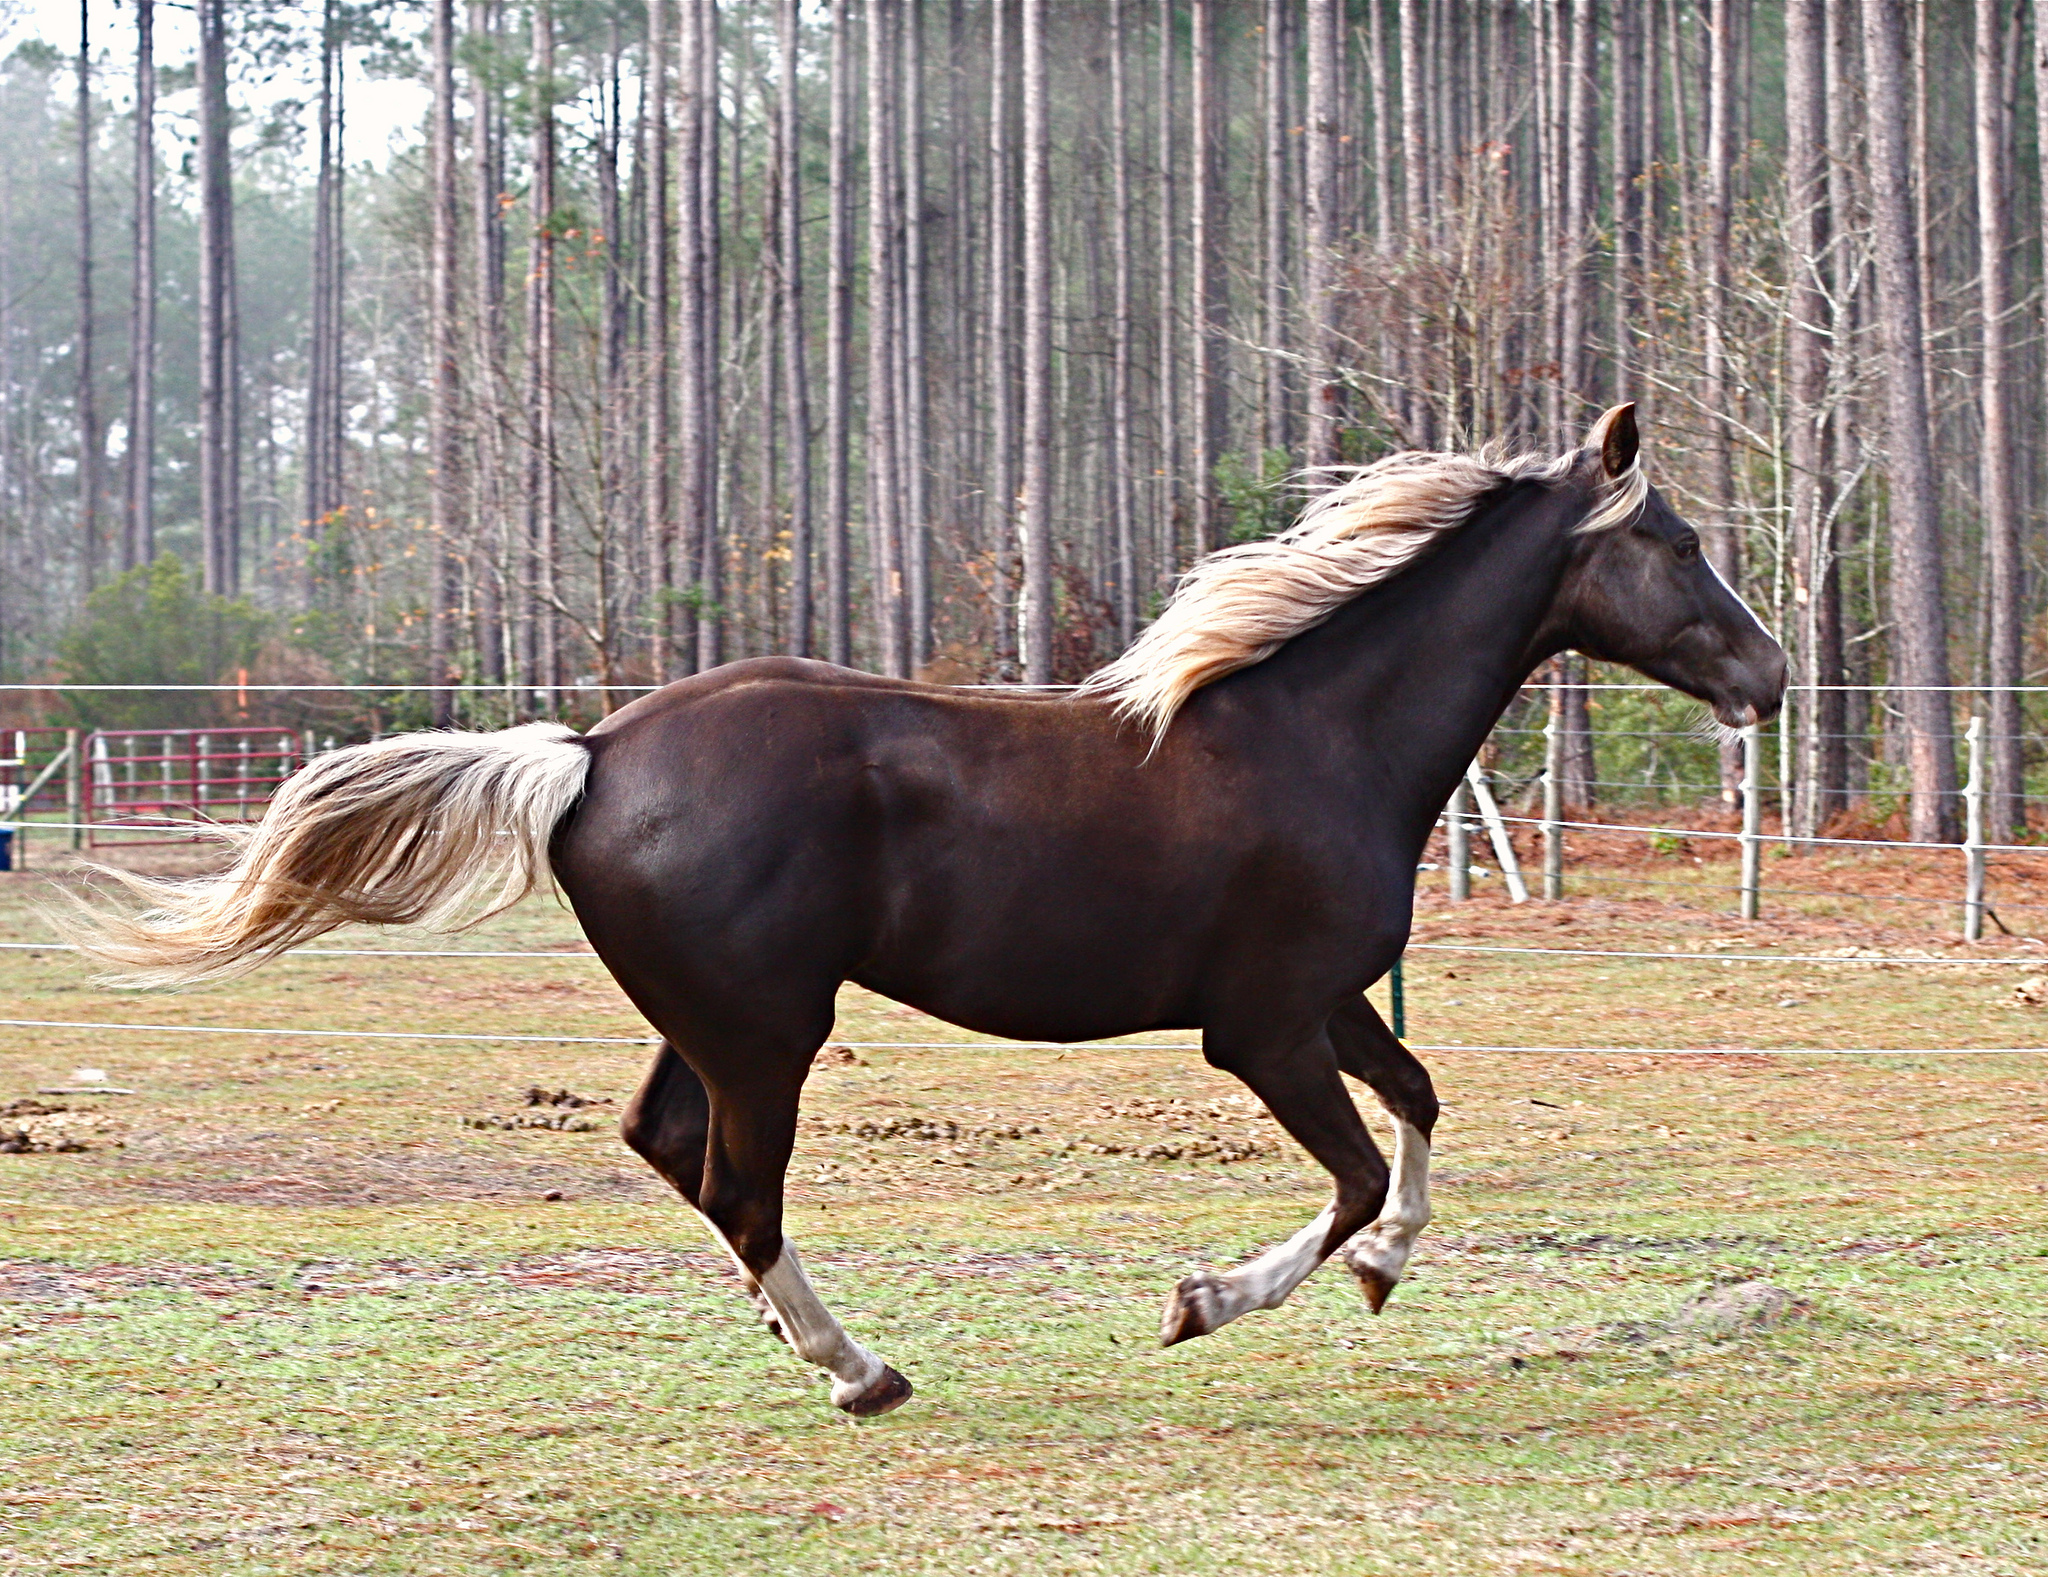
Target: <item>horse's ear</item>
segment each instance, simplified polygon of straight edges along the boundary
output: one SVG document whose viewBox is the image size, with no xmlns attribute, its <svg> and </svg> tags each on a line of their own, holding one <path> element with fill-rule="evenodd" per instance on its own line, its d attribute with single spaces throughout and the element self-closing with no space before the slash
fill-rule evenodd
<svg viewBox="0 0 2048 1577">
<path fill-rule="evenodd" d="M 1585 448 L 1599 454 L 1605 474 L 1611 478 L 1620 477 L 1635 465 L 1639 455 L 1640 441 L 1634 401 L 1612 407 L 1600 417 L 1588 435 Z"/>
</svg>

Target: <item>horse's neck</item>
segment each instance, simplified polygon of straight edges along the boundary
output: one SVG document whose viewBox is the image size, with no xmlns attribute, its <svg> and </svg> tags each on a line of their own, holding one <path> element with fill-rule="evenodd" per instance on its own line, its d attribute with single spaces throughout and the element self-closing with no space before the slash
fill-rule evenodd
<svg viewBox="0 0 2048 1577">
<path fill-rule="evenodd" d="M 1325 758 L 1345 759 L 1372 788 L 1376 811 L 1424 829 L 1432 822 L 1542 651 L 1537 644 L 1567 561 L 1569 519 L 1540 497 L 1508 503 L 1483 513 L 1416 567 L 1367 593 L 1263 663 L 1225 683 L 1242 686 L 1244 705 L 1285 715 L 1291 728 L 1314 730 Z"/>
</svg>

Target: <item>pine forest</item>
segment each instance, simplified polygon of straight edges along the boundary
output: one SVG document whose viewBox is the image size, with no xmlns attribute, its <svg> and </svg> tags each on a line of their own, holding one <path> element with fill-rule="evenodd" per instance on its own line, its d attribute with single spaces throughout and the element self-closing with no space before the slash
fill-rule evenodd
<svg viewBox="0 0 2048 1577">
<path fill-rule="evenodd" d="M 464 0 L 82 1 L 70 36 L 18 40 L 0 71 L 0 678 L 9 683 L 246 683 L 257 695 L 7 691 L 6 720 L 159 723 L 260 712 L 341 733 L 563 713 L 586 722 L 649 686 L 739 657 L 783 652 L 949 683 L 1071 683 L 1121 650 L 1203 552 L 1284 528 L 1318 472 L 1409 448 L 1570 446 L 1604 406 L 1639 401 L 1653 480 L 1702 530 L 1711 559 L 1792 652 L 1796 690 L 1767 752 L 1789 827 L 1811 832 L 1878 805 L 1908 837 L 1954 837 L 1963 718 L 1984 715 L 1992 842 L 2025 836 L 2028 775 L 2048 773 L 2025 686 L 2047 675 L 2048 386 L 2042 262 L 2048 210 L 2048 0 Z M 1678 698 L 1597 687 L 1626 675 L 1567 658 L 1553 676 L 1569 803 L 1724 793 L 1734 759 Z M 352 116 L 402 90 L 421 110 L 386 147 L 370 147 Z"/>
</svg>

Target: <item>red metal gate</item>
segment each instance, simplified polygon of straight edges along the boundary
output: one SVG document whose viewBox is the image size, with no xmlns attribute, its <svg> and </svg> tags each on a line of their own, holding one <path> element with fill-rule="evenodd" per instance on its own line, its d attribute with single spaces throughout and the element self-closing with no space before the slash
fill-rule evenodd
<svg viewBox="0 0 2048 1577">
<path fill-rule="evenodd" d="M 278 786 L 304 760 L 302 742 L 292 730 L 276 728 L 215 728 L 199 730 L 100 731 L 88 737 L 89 784 L 83 815 L 93 845 L 189 841 L 203 824 L 242 823 L 258 820 Z M 181 823 L 193 824 L 195 831 L 166 838 L 138 838 L 137 830 L 169 830 Z"/>
</svg>

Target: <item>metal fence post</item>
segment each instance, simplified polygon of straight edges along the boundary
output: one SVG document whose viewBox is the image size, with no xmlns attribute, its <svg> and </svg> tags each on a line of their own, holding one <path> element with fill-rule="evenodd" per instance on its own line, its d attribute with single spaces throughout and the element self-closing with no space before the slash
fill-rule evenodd
<svg viewBox="0 0 2048 1577">
<path fill-rule="evenodd" d="M 1563 898 L 1563 845 L 1561 783 L 1562 751 L 1563 742 L 1557 713 L 1554 709 L 1545 726 L 1545 764 L 1542 795 L 1543 819 L 1542 833 L 1544 854 L 1543 893 L 1546 901 L 1557 901 Z"/>
<path fill-rule="evenodd" d="M 65 792 L 66 818 L 70 825 L 69 839 L 71 848 L 75 851 L 82 848 L 84 836 L 82 821 L 82 785 L 84 777 L 81 730 L 66 729 L 67 762 L 65 772 Z"/>
<path fill-rule="evenodd" d="M 1468 790 L 1462 779 L 1452 793 L 1446 808 L 1446 838 L 1449 879 L 1449 896 L 1454 901 L 1467 901 L 1470 896 L 1471 875 L 1470 854 L 1470 829 L 1466 810 Z"/>
<path fill-rule="evenodd" d="M 1753 724 L 1741 730 L 1741 805 L 1742 809 L 1741 854 L 1741 919 L 1758 919 L 1760 878 L 1760 797 L 1758 783 L 1758 763 L 1760 752 L 1760 728 Z"/>
<path fill-rule="evenodd" d="M 1972 942 L 1982 939 L 1986 864 L 1984 841 L 1983 721 L 1980 715 L 1971 715 L 1966 733 L 1968 773 L 1964 794 L 1966 816 L 1964 845 L 1966 888 L 1963 910 L 1963 938 Z"/>
<path fill-rule="evenodd" d="M 1480 815 L 1488 830 L 1511 902 L 1519 904 L 1527 901 L 1528 895 L 1511 838 L 1477 760 L 1468 765 L 1466 777 Z"/>
</svg>

